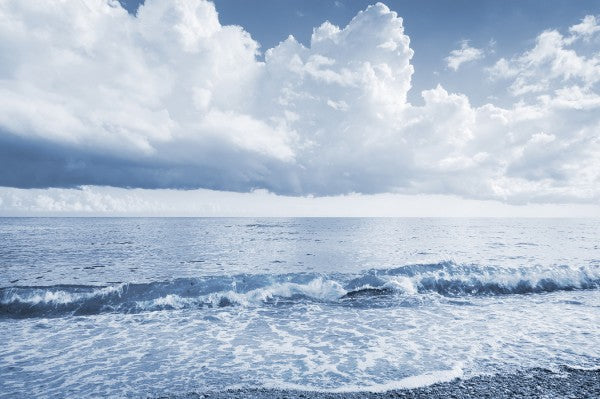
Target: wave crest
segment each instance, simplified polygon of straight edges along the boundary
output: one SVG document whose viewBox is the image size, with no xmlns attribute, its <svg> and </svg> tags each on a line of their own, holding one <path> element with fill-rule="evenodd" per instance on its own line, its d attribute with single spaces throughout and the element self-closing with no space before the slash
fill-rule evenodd
<svg viewBox="0 0 600 399">
<path fill-rule="evenodd" d="M 600 288 L 600 267 L 592 265 L 585 267 L 556 266 L 550 267 L 530 267 L 518 269 L 471 265 L 462 265 L 451 262 L 442 262 L 434 264 L 412 265 L 389 269 L 372 269 L 359 275 L 302 273 L 279 275 L 248 275 L 204 277 L 193 279 L 179 279 L 167 282 L 117 284 L 106 286 L 0 287 L 0 316 L 15 318 L 40 317 L 54 317 L 66 315 L 86 315 L 110 312 L 131 313 L 160 310 L 231 306 L 258 306 L 310 300 L 355 305 L 352 301 L 361 300 L 364 306 L 369 306 L 371 297 L 386 297 L 392 307 L 397 296 L 409 297 L 432 293 L 447 297 L 487 295 L 529 294 L 565 290 L 595 289 Z"/>
</svg>

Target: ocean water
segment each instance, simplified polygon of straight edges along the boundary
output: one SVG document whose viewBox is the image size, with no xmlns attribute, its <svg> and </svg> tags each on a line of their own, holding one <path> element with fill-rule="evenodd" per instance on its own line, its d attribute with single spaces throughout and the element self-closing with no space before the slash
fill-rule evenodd
<svg viewBox="0 0 600 399">
<path fill-rule="evenodd" d="M 535 367 L 557 368 L 563 365 L 588 368 L 600 366 L 600 219 L 355 219 L 91 218 L 1 218 L 0 227 L 0 397 L 145 397 L 248 387 L 294 388 L 321 391 L 375 391 L 424 385 L 449 379 Z"/>
</svg>

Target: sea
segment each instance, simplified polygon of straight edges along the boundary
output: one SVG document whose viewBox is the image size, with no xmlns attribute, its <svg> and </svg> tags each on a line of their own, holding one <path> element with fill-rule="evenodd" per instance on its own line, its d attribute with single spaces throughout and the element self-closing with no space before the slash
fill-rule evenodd
<svg viewBox="0 0 600 399">
<path fill-rule="evenodd" d="M 588 369 L 600 366 L 600 219 L 324 218 L 0 218 L 0 398 L 170 397 L 231 389 L 264 388 L 333 392 L 388 391 L 486 374 L 507 373 L 537 367 L 553 370 L 565 366 Z"/>
</svg>

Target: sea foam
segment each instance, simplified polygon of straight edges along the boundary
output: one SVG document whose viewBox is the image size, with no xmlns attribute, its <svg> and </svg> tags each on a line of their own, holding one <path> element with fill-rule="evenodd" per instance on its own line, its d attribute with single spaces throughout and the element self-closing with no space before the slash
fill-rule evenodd
<svg viewBox="0 0 600 399">
<path fill-rule="evenodd" d="M 131 313 L 160 310 L 232 306 L 258 306 L 306 301 L 335 302 L 351 305 L 353 300 L 360 299 L 362 306 L 369 306 L 369 298 L 388 298 L 391 306 L 395 298 L 435 294 L 444 297 L 483 296 L 540 293 L 567 290 L 596 289 L 600 287 L 600 267 L 594 265 L 577 267 L 562 265 L 549 267 L 533 266 L 518 269 L 492 266 L 464 265 L 448 262 L 441 262 L 433 264 L 409 265 L 397 268 L 368 270 L 359 274 L 337 274 L 298 273 L 275 275 L 241 275 L 178 279 L 166 282 L 117 284 L 108 286 L 67 286 L 29 287 L 17 286 L 0 288 L 0 316 L 17 318 L 61 316 L 71 314 L 81 315 L 111 312 Z"/>
</svg>

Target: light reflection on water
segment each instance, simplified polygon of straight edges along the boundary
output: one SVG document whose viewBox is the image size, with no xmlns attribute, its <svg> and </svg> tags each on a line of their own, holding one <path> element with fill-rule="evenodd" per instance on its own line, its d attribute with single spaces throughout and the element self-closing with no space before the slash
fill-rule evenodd
<svg viewBox="0 0 600 399">
<path fill-rule="evenodd" d="M 288 386 L 321 389 L 367 389 L 374 386 L 393 387 L 407 377 L 431 373 L 440 379 L 528 367 L 556 367 L 563 364 L 591 367 L 600 364 L 600 291 L 596 288 L 580 289 L 581 269 L 591 276 L 600 274 L 599 220 L 487 219 L 0 219 L 0 287 L 21 287 L 27 293 L 58 284 L 79 284 L 61 290 L 73 295 L 93 289 L 87 286 L 140 282 L 133 291 L 100 298 L 117 304 L 142 302 L 157 305 L 150 309 L 104 309 L 83 317 L 69 308 L 46 319 L 43 314 L 0 318 L 0 333 L 5 341 L 0 347 L 0 397 L 52 397 L 145 396 L 203 391 L 231 386 Z M 434 285 L 424 291 L 429 273 L 439 273 L 440 266 L 471 288 L 475 278 L 509 286 L 513 275 L 520 273 L 531 280 L 541 275 L 546 291 L 496 291 L 493 284 L 488 293 L 446 292 Z M 225 306 L 178 306 L 177 297 L 187 299 L 181 285 L 167 283 L 175 278 L 185 283 L 211 277 L 221 292 L 235 280 L 234 294 L 254 299 Z M 391 292 L 372 292 L 344 298 L 345 293 L 374 281 L 366 270 L 375 268 L 389 280 L 401 276 L 400 283 L 412 282 L 413 287 L 400 285 Z M 263 298 L 257 289 L 276 291 L 277 295 Z M 294 285 L 285 285 L 283 274 L 292 276 Z M 54 297 L 45 304 L 57 307 Z M 244 273 L 246 287 L 237 279 Z M 205 291 L 189 293 L 192 299 Z"/>
</svg>

